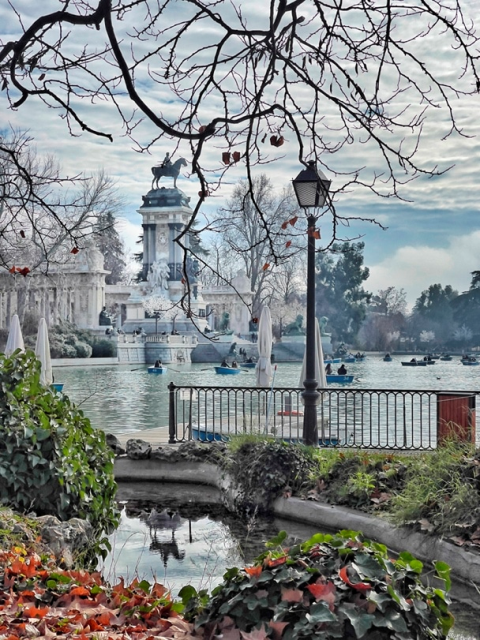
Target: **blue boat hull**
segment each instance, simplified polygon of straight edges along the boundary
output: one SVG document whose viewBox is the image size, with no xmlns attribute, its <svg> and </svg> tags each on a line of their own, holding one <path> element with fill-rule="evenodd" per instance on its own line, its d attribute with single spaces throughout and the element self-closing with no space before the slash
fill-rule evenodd
<svg viewBox="0 0 480 640">
<path fill-rule="evenodd" d="M 392 357 L 384 357 L 383 360 L 385 362 L 391 362 L 393 360 Z"/>
<path fill-rule="evenodd" d="M 476 361 L 472 362 L 464 361 L 461 363 L 466 366 L 476 366 L 480 365 L 480 362 Z"/>
<path fill-rule="evenodd" d="M 240 367 L 246 368 L 250 368 L 251 369 L 256 367 L 256 363 L 252 362 L 254 363 L 240 363 Z"/>
<path fill-rule="evenodd" d="M 159 375 L 164 374 L 168 371 L 167 367 L 148 367 L 148 373 L 150 374 L 154 374 Z"/>
<path fill-rule="evenodd" d="M 191 434 L 193 440 L 204 442 L 225 442 L 229 441 L 229 436 L 216 432 L 200 429 L 197 427 L 192 427 Z M 323 439 L 319 439 L 319 446 L 339 446 L 341 443 L 339 438 L 333 437 Z M 281 437 L 282 441 L 295 444 L 301 442 L 301 441 L 296 438 Z"/>
<path fill-rule="evenodd" d="M 51 387 L 52 386 L 56 391 L 62 392 L 63 391 L 64 383 L 52 383 Z"/>
<path fill-rule="evenodd" d="M 233 375 L 241 373 L 241 369 L 239 368 L 238 368 L 237 368 L 215 367 L 215 371 L 217 374 L 226 375 Z"/>
<path fill-rule="evenodd" d="M 356 362 L 356 358 L 354 356 L 350 356 L 348 357 L 344 357 L 343 360 L 346 363 L 354 363 Z"/>
<path fill-rule="evenodd" d="M 327 379 L 327 383 L 349 383 L 353 382 L 354 376 L 352 375 L 327 375 L 326 378 Z"/>
</svg>

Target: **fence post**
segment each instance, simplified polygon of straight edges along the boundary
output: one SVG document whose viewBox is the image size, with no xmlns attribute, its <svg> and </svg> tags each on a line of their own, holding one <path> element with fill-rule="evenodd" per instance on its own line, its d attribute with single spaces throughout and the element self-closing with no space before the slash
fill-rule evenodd
<svg viewBox="0 0 480 640">
<path fill-rule="evenodd" d="M 476 439 L 475 426 L 475 411 L 476 405 L 474 392 L 470 393 L 443 392 L 437 394 L 437 444 L 441 445 L 447 438 L 455 438 L 461 441 L 475 443 Z"/>
<path fill-rule="evenodd" d="M 176 426 L 175 401 L 175 384 L 171 381 L 168 386 L 169 392 L 169 444 L 176 444 Z"/>
</svg>

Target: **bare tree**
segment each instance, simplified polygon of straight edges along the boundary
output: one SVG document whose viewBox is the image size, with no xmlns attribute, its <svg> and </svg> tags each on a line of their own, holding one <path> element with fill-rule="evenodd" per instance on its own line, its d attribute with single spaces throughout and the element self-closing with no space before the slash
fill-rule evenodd
<svg viewBox="0 0 480 640">
<path fill-rule="evenodd" d="M 275 284 L 276 276 L 292 272 L 285 264 L 298 250 L 295 243 L 295 230 L 288 222 L 293 219 L 298 210 L 292 191 L 287 190 L 279 196 L 274 191 L 272 183 L 265 174 L 261 174 L 253 179 L 252 190 L 247 180 L 237 184 L 225 207 L 218 210 L 216 218 L 210 223 L 209 228 L 219 234 L 223 248 L 214 255 L 228 265 L 233 258 L 237 269 L 241 266 L 249 279 L 254 296 L 252 302 L 252 313 L 258 315 L 262 304 L 268 302 L 276 289 Z M 266 243 L 262 223 L 263 219 L 268 226 L 270 242 Z M 219 273 L 218 265 L 214 264 L 210 267 Z M 226 273 L 222 266 L 221 272 Z"/>
<path fill-rule="evenodd" d="M 111 103 L 127 135 L 134 139 L 139 150 L 149 150 L 160 141 L 190 145 L 193 172 L 200 180 L 200 197 L 194 212 L 194 219 L 204 198 L 217 188 L 231 164 L 244 162 L 254 206 L 252 168 L 277 159 L 286 150 L 301 161 L 314 160 L 336 179 L 329 204 L 332 242 L 341 236 L 342 223 L 350 222 L 333 205 L 338 196 L 356 184 L 381 196 L 401 196 L 401 184 L 422 174 L 433 175 L 441 173 L 434 160 L 426 167 L 419 156 L 423 127 L 431 112 L 446 111 L 451 134 L 466 135 L 456 123 L 455 100 L 480 90 L 478 40 L 472 22 L 464 15 L 461 0 L 406 0 L 380 3 L 363 0 L 272 0 L 264 5 L 237 0 L 183 0 L 51 0 L 59 10 L 48 12 L 24 25 L 25 19 L 10 0 L 9 5 L 18 18 L 19 32 L 0 44 L 0 78 L 13 110 L 32 100 L 59 111 L 73 136 L 84 132 L 112 140 L 112 133 L 98 124 L 95 105 Z M 378 170 L 365 167 L 360 152 L 345 174 L 337 169 L 345 164 L 335 157 L 352 159 L 351 148 L 361 151 L 362 147 L 377 150 Z M 274 261 L 277 255 L 269 224 L 258 208 L 260 225 Z M 439 63 L 436 53 L 442 46 L 453 59 L 449 70 Z M 147 121 L 155 126 L 153 133 L 142 125 Z M 155 82 L 155 98 L 148 94 Z"/>
<path fill-rule="evenodd" d="M 63 264 L 70 253 L 75 253 L 82 249 L 86 239 L 95 231 L 101 233 L 107 229 L 103 221 L 108 211 L 113 212 L 121 206 L 113 180 L 102 172 L 90 177 L 62 178 L 58 165 L 52 157 L 42 157 L 30 146 L 31 138 L 25 133 L 12 131 L 9 136 L 0 139 L 0 266 L 26 275 L 34 271 L 46 273 L 52 264 L 58 263 Z"/>
</svg>

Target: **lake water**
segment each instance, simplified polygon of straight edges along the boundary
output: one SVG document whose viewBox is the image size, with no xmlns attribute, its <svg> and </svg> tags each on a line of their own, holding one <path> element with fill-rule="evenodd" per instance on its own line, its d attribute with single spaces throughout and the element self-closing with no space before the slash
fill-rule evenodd
<svg viewBox="0 0 480 640">
<path fill-rule="evenodd" d="M 215 373 L 213 365 L 203 364 L 176 365 L 168 368 L 168 374 L 158 376 L 148 374 L 146 365 L 133 365 L 86 367 L 64 367 L 55 369 L 55 381 L 65 383 L 64 392 L 83 410 L 94 426 L 117 435 L 168 425 L 168 383 L 172 381 L 177 385 L 255 387 L 255 370 L 247 370 L 236 376 L 222 376 Z M 414 390 L 465 391 L 480 393 L 480 367 L 463 366 L 458 358 L 448 362 L 437 361 L 435 365 L 424 367 L 402 367 L 400 356 L 389 363 L 383 362 L 382 357 L 368 355 L 364 362 L 346 365 L 349 373 L 354 374 L 355 378 L 349 388 Z M 300 382 L 301 363 L 279 363 L 275 370 L 274 387 L 297 388 Z"/>
</svg>

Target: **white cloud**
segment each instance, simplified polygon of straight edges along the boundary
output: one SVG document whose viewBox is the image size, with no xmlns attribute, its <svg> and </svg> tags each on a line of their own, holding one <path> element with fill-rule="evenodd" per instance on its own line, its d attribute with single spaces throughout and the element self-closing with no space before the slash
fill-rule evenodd
<svg viewBox="0 0 480 640">
<path fill-rule="evenodd" d="M 460 292 L 467 290 L 470 285 L 472 271 L 480 269 L 480 230 L 471 234 L 452 237 L 447 247 L 441 248 L 434 248 L 427 246 L 404 246 L 396 250 L 390 257 L 375 265 L 369 265 L 370 276 L 366 283 L 366 288 L 375 293 L 380 289 L 384 289 L 393 285 L 406 291 L 409 305 L 412 306 L 422 291 L 426 289 L 433 284 L 450 285 Z"/>
</svg>

